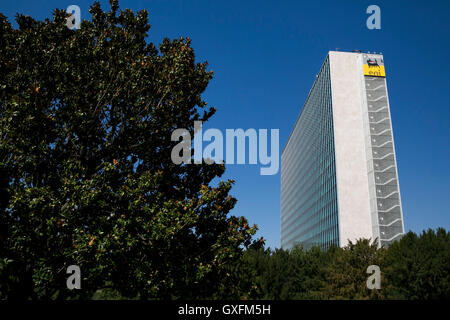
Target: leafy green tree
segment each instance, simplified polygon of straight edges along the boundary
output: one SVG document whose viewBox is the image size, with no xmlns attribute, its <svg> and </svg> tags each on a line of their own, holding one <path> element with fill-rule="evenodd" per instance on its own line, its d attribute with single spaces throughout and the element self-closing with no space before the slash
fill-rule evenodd
<svg viewBox="0 0 450 320">
<path fill-rule="evenodd" d="M 402 299 L 450 299 L 450 233 L 439 227 L 436 231 L 429 229 L 418 236 L 414 233 L 410 231 L 399 241 L 391 244 L 387 252 L 386 263 L 387 267 L 386 271 L 386 275 L 392 285 L 389 292 L 391 298 Z"/>
<path fill-rule="evenodd" d="M 264 255 L 264 241 L 261 237 L 258 241 L 256 241 L 244 251 L 239 260 L 234 263 L 229 265 L 227 268 L 226 278 L 221 282 L 221 286 L 216 294 L 213 295 L 212 298 L 228 297 L 227 298 L 244 300 L 261 298 L 261 292 L 258 281 L 259 270 L 256 267 L 257 256 L 261 251 Z"/>
<path fill-rule="evenodd" d="M 301 264 L 296 265 L 295 281 L 297 283 L 295 295 L 293 295 L 293 299 L 321 299 L 321 291 L 323 288 L 323 284 L 326 280 L 327 274 L 327 267 L 331 262 L 331 257 L 333 256 L 333 252 L 339 248 L 333 246 L 324 251 L 318 246 L 314 246 L 306 251 L 299 247 L 295 248 L 291 251 L 292 254 L 301 256 Z"/>
<path fill-rule="evenodd" d="M 320 297 L 324 299 L 380 299 L 384 298 L 382 289 L 385 284 L 383 280 L 383 273 L 385 248 L 378 249 L 376 240 L 372 242 L 368 239 L 358 239 L 354 244 L 351 240 L 345 248 L 334 248 L 329 251 L 329 255 L 330 263 L 325 266 L 326 277 L 323 282 L 323 286 L 320 293 Z M 369 276 L 366 269 L 371 265 L 376 265 L 380 267 L 381 271 L 381 289 L 368 289 L 366 283 Z"/>
<path fill-rule="evenodd" d="M 171 141 L 171 133 L 177 128 L 187 128 L 193 136 L 193 120 L 207 121 L 215 112 L 201 97 L 212 77 L 206 63 L 196 63 L 190 39 L 164 39 L 158 48 L 146 39 L 150 27 L 146 11 L 119 10 L 118 1 L 110 0 L 111 9 L 106 13 L 96 1 L 90 8 L 91 21 L 82 21 L 80 30 L 69 30 L 66 25 L 67 14 L 62 10 L 54 10 L 52 20 L 37 21 L 28 16 L 16 15 L 18 29 L 14 29 L 4 15 L 0 15 L 0 189 L 2 195 L 0 206 L 0 298 L 37 299 L 89 298 L 99 289 L 112 290 L 124 297 L 147 299 L 160 298 L 194 298 L 215 296 L 227 275 L 227 267 L 239 260 L 243 249 L 252 244 L 256 227 L 251 227 L 244 217 L 235 217 L 228 214 L 237 200 L 228 195 L 233 181 L 223 181 L 214 186 L 210 182 L 224 173 L 224 165 L 176 165 L 171 162 L 171 151 L 176 142 Z M 82 289 L 69 291 L 66 287 L 66 268 L 73 263 L 81 267 Z"/>
<path fill-rule="evenodd" d="M 323 275 L 322 267 L 326 260 L 326 252 L 322 251 L 319 247 L 314 247 L 307 251 L 300 247 L 295 247 L 291 250 L 275 249 L 276 250 L 267 249 L 247 250 L 243 257 L 243 264 L 247 265 L 250 271 L 245 273 L 240 273 L 245 277 L 252 280 L 254 290 L 247 295 L 254 299 L 278 299 L 282 300 L 291 299 L 311 299 L 315 297 L 314 293 L 318 291 L 322 282 L 320 280 Z"/>
<path fill-rule="evenodd" d="M 265 251 L 256 252 L 256 258 L 259 260 L 255 266 L 259 272 L 257 278 L 263 299 L 289 299 L 293 288 L 294 267 L 296 263 L 292 261 L 295 257 L 289 253 L 289 251 L 281 249 L 276 249 L 273 251 L 269 249 Z"/>
<path fill-rule="evenodd" d="M 360 239 L 342 248 L 334 246 L 324 250 L 317 246 L 305 251 L 302 247 L 295 247 L 290 250 L 277 249 L 273 250 L 261 248 L 246 250 L 241 260 L 233 270 L 239 276 L 234 277 L 238 288 L 245 293 L 242 297 L 257 299 L 410 299 L 448 299 L 450 287 L 450 266 L 450 233 L 440 227 L 436 232 L 432 230 L 425 231 L 419 236 L 410 232 L 388 247 L 378 248 L 377 243 L 366 239 Z M 369 265 L 376 265 L 380 267 L 381 275 L 381 289 L 367 289 L 367 281 L 370 275 L 366 273 Z"/>
</svg>

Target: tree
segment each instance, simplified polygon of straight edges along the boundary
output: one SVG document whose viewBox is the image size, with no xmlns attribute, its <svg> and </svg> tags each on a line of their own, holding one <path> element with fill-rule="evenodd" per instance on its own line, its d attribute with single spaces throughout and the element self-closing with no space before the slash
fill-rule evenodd
<svg viewBox="0 0 450 320">
<path fill-rule="evenodd" d="M 295 247 L 290 250 L 277 249 L 273 250 L 260 248 L 248 250 L 244 253 L 242 265 L 247 266 L 247 271 L 239 273 L 252 285 L 253 290 L 249 290 L 249 297 L 255 299 L 274 299 L 278 300 L 299 299 L 313 299 L 317 297 L 324 277 L 323 267 L 327 263 L 328 253 L 321 250 L 318 246 L 314 246 L 310 250 L 306 251 L 303 247 Z"/>
<path fill-rule="evenodd" d="M 387 267 L 386 272 L 390 283 L 392 283 L 392 287 L 390 291 L 390 297 L 398 299 L 450 299 L 450 233 L 443 228 L 438 228 L 436 231 L 429 229 L 418 236 L 414 233 L 410 231 L 399 241 L 391 244 L 387 252 L 386 263 Z"/>
<path fill-rule="evenodd" d="M 249 252 L 249 257 L 253 258 L 248 262 L 252 263 L 254 269 L 257 270 L 255 279 L 257 287 L 259 290 L 260 298 L 276 300 L 281 299 L 290 299 L 292 290 L 294 284 L 293 281 L 295 274 L 294 270 L 296 262 L 292 261 L 296 258 L 288 251 L 281 249 L 276 249 L 273 251 L 269 249 L 264 250 L 260 250 Z"/>
<path fill-rule="evenodd" d="M 381 273 L 381 290 L 377 289 L 368 289 L 366 283 L 369 276 L 366 272 L 369 265 L 378 265 L 383 272 L 385 249 L 383 248 L 377 249 L 377 241 L 372 242 L 368 239 L 358 239 L 354 244 L 351 240 L 344 248 L 333 247 L 329 249 L 328 254 L 330 262 L 324 266 L 325 276 L 322 281 L 322 287 L 318 294 L 319 298 L 326 299 L 381 299 L 385 298 L 383 288 L 386 284 L 384 280 L 383 273 Z"/>
<path fill-rule="evenodd" d="M 301 264 L 296 266 L 295 282 L 297 283 L 294 299 L 318 299 L 322 298 L 321 291 L 323 288 L 323 284 L 327 276 L 327 266 L 331 263 L 331 259 L 335 250 L 339 250 L 335 246 L 331 246 L 325 252 L 319 245 L 315 245 L 306 251 L 301 247 L 297 247 L 292 250 L 291 253 L 300 257 Z"/>
<path fill-rule="evenodd" d="M 223 181 L 214 187 L 211 180 L 224 174 L 224 165 L 176 165 L 171 162 L 171 151 L 176 142 L 171 141 L 171 133 L 178 128 L 185 128 L 193 134 L 194 120 L 207 121 L 216 111 L 200 98 L 213 75 L 205 63 L 196 63 L 190 39 L 164 39 L 158 50 L 154 44 L 146 41 L 149 25 L 146 11 L 119 10 L 118 1 L 110 0 L 110 12 L 103 11 L 97 1 L 90 7 L 92 21 L 82 21 L 80 29 L 74 31 L 66 28 L 66 11 L 54 10 L 53 20 L 37 21 L 28 16 L 16 15 L 18 29 L 14 29 L 4 15 L 0 15 L 0 162 L 2 202 L 0 208 L 0 260 L 1 298 L 44 299 L 90 298 L 100 288 L 116 290 L 124 297 L 155 298 L 195 298 L 212 296 L 227 277 L 227 268 L 239 259 L 243 249 L 252 244 L 256 227 L 251 227 L 245 218 L 228 215 L 236 201 L 229 193 L 233 180 Z M 66 290 L 66 268 L 72 264 L 79 265 L 82 277 L 82 290 Z"/>
<path fill-rule="evenodd" d="M 295 247 L 289 250 L 256 248 L 246 250 L 241 260 L 234 270 L 234 282 L 241 291 L 245 292 L 244 297 L 255 299 L 358 299 L 448 299 L 450 295 L 450 234 L 443 228 L 425 231 L 419 236 L 411 232 L 387 247 L 378 248 L 377 243 L 368 239 L 359 239 L 355 242 L 350 242 L 343 248 L 334 245 L 325 250 L 318 246 L 305 250 L 301 247 Z M 367 289 L 367 282 L 374 274 L 367 273 L 368 267 L 374 265 L 380 267 L 381 289 Z"/>
</svg>

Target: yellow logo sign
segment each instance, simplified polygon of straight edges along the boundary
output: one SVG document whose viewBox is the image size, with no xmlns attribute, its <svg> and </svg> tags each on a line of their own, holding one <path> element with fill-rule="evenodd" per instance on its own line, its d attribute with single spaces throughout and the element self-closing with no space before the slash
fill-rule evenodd
<svg viewBox="0 0 450 320">
<path fill-rule="evenodd" d="M 373 65 L 365 64 L 364 63 L 363 68 L 364 75 L 371 76 L 385 77 L 385 67 L 382 65 Z"/>
</svg>

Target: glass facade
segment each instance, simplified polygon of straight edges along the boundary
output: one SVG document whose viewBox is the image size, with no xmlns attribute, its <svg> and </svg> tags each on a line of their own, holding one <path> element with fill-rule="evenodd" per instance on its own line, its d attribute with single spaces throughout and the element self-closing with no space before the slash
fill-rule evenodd
<svg viewBox="0 0 450 320">
<path fill-rule="evenodd" d="M 328 248 L 332 244 L 339 246 L 339 236 L 334 139 L 332 103 L 329 58 L 327 57 L 318 74 L 304 106 L 284 149 L 281 158 L 281 247 L 288 250 L 297 244 L 309 249 L 312 245 L 318 245 L 324 249 Z"/>
</svg>

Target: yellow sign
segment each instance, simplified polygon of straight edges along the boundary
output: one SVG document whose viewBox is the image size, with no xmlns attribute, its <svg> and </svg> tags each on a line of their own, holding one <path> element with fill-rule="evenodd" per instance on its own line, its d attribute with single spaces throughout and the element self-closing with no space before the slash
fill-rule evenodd
<svg viewBox="0 0 450 320">
<path fill-rule="evenodd" d="M 363 67 L 364 75 L 372 76 L 385 77 L 385 69 L 384 65 L 372 65 L 364 64 Z"/>
</svg>

